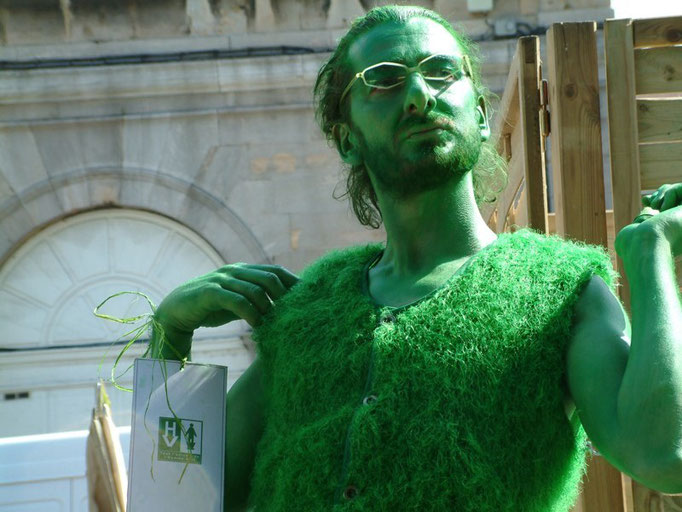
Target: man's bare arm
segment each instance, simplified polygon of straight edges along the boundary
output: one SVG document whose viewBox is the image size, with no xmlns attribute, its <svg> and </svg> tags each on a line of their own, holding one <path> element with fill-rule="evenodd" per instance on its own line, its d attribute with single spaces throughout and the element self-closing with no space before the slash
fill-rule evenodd
<svg viewBox="0 0 682 512">
<path fill-rule="evenodd" d="M 258 358 L 233 385 L 227 395 L 227 413 L 225 439 L 225 476 L 224 495 L 225 511 L 238 512 L 246 509 L 250 488 L 250 482 L 255 460 L 256 449 L 264 428 L 263 409 L 263 400 L 260 362 Z"/>
<path fill-rule="evenodd" d="M 593 277 L 577 303 L 573 334 L 567 354 L 567 373 L 569 389 L 582 423 L 590 439 L 605 457 L 618 468 L 648 486 L 663 492 L 682 493 L 682 307 L 675 277 L 673 258 L 682 243 L 682 207 L 657 204 L 662 213 L 640 224 L 629 226 L 619 233 L 616 246 L 624 264 L 631 288 L 632 328 L 618 300 L 599 277 Z"/>
</svg>

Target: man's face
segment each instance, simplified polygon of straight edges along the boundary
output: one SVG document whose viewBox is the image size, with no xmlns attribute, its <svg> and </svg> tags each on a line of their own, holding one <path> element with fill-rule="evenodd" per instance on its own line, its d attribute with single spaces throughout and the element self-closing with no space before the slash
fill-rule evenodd
<svg viewBox="0 0 682 512">
<path fill-rule="evenodd" d="M 427 83 L 418 72 L 409 74 L 402 85 L 389 89 L 371 89 L 358 79 L 343 101 L 350 101 L 349 137 L 357 149 L 357 156 L 368 168 L 373 185 L 397 197 L 404 197 L 436 188 L 469 172 L 478 159 L 482 137 L 482 128 L 487 131 L 487 125 L 471 80 L 466 76 L 450 83 Z M 374 28 L 356 40 L 349 49 L 349 63 L 353 72 L 358 72 L 373 64 L 386 61 L 401 63 L 411 67 L 430 55 L 441 54 L 463 57 L 462 50 L 449 32 L 439 24 L 426 18 L 413 18 L 405 24 L 385 23 Z"/>
</svg>

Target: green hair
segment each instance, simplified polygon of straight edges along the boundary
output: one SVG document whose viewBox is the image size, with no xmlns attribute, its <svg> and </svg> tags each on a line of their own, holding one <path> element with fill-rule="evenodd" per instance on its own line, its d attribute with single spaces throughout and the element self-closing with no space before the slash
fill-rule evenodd
<svg viewBox="0 0 682 512">
<path fill-rule="evenodd" d="M 480 59 L 478 47 L 472 40 L 456 31 L 448 21 L 435 12 L 422 7 L 389 5 L 371 9 L 365 15 L 354 20 L 350 29 L 343 37 L 329 59 L 320 69 L 314 88 L 314 94 L 316 117 L 328 141 L 336 145 L 338 144 L 334 134 L 334 128 L 337 124 L 347 122 L 348 108 L 341 107 L 340 100 L 342 93 L 354 74 L 348 63 L 348 52 L 351 45 L 362 35 L 379 25 L 389 22 L 404 24 L 416 17 L 430 19 L 441 25 L 451 34 L 462 50 L 468 56 L 471 66 L 471 77 L 476 93 L 483 98 L 489 118 L 491 111 L 490 100 L 494 95 L 482 84 L 480 70 Z M 353 211 L 361 224 L 376 228 L 381 225 L 381 214 L 378 207 L 377 199 L 364 164 L 350 166 L 347 170 L 346 189 L 339 197 L 349 197 Z M 473 170 L 473 178 L 474 190 L 477 202 L 495 202 L 498 193 L 506 186 L 507 177 L 505 161 L 490 143 L 484 142 L 481 147 L 481 153 L 478 161 Z"/>
</svg>

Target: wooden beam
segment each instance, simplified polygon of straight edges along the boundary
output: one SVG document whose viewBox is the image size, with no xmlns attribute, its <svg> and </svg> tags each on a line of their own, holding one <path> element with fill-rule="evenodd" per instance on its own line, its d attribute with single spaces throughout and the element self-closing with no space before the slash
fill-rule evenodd
<svg viewBox="0 0 682 512">
<path fill-rule="evenodd" d="M 645 99 L 637 99 L 637 115 L 639 142 L 661 142 L 678 141 L 682 140 L 682 97 L 677 98 Z"/>
<path fill-rule="evenodd" d="M 511 211 L 514 200 L 523 181 L 523 171 L 521 157 L 521 152 L 516 153 L 512 152 L 512 158 L 508 166 L 508 174 L 509 180 L 507 185 L 498 198 L 497 207 L 497 233 L 504 231 L 504 227 L 507 222 L 507 218 Z"/>
<path fill-rule="evenodd" d="M 511 145 L 511 159 L 508 164 L 507 169 L 508 182 L 506 187 L 500 194 L 497 201 L 498 219 L 498 233 L 503 231 L 506 221 L 506 217 L 510 214 L 512 205 L 525 176 L 524 163 L 525 165 L 523 146 L 522 148 L 523 138 L 522 132 L 523 130 L 522 124 L 518 124 L 510 135 Z"/>
<path fill-rule="evenodd" d="M 681 177 L 682 171 L 679 166 L 682 161 L 682 141 L 654 144 L 639 144 L 640 171 L 641 189 L 650 190 L 656 189 L 664 184 L 669 183 L 679 182 Z M 637 206 L 641 209 L 641 204 Z"/>
<path fill-rule="evenodd" d="M 666 495 L 652 490 L 633 480 L 631 481 L 633 498 L 634 512 L 677 512 L 682 510 L 682 495 Z"/>
<path fill-rule="evenodd" d="M 682 45 L 665 47 L 634 50 L 635 60 L 636 94 L 669 94 L 682 92 Z"/>
<path fill-rule="evenodd" d="M 635 48 L 663 46 L 668 46 L 676 44 L 682 44 L 682 16 L 677 17 L 655 18 L 634 20 L 634 24 L 633 31 Z"/>
<path fill-rule="evenodd" d="M 513 222 L 514 226 L 512 231 L 525 227 L 530 226 L 530 220 L 528 216 L 528 210 L 529 212 L 528 203 L 529 198 L 525 180 L 521 185 L 519 193 L 513 205 L 512 204 Z"/>
<path fill-rule="evenodd" d="M 606 79 L 610 143 L 610 154 L 613 195 L 614 227 L 616 234 L 641 211 L 638 132 L 635 96 L 635 63 L 631 20 L 606 20 L 605 26 Z M 618 266 L 621 270 L 620 298 L 629 312 L 629 288 L 626 277 L 622 271 L 622 261 L 618 260 Z"/>
<path fill-rule="evenodd" d="M 503 139 L 504 134 L 511 133 L 518 122 L 519 115 L 518 92 L 519 60 L 518 51 L 515 52 L 511 63 L 503 95 L 500 102 L 497 116 L 493 128 L 492 142 L 501 154 L 503 149 L 500 145 L 504 143 Z"/>
<path fill-rule="evenodd" d="M 588 471 L 586 477 L 583 482 L 583 497 L 582 510 L 585 512 L 623 512 L 625 509 L 622 488 L 620 472 L 612 466 L 601 456 L 592 456 L 588 462 Z"/>
<path fill-rule="evenodd" d="M 623 496 L 625 511 L 628 512 L 635 512 L 634 503 L 632 484 L 633 484 L 632 479 L 627 475 L 621 472 L 621 483 L 623 491 Z"/>
<path fill-rule="evenodd" d="M 525 182 L 525 212 L 519 216 L 520 222 L 527 221 L 528 226 L 543 233 L 547 233 L 547 204 L 545 166 L 545 158 L 540 127 L 540 93 L 541 81 L 540 44 L 538 36 L 523 37 L 518 40 L 516 52 L 519 56 L 519 99 L 520 109 L 519 120 L 521 128 L 522 138 L 523 165 Z"/>
<path fill-rule="evenodd" d="M 551 122 L 552 165 L 554 178 L 557 230 L 561 235 L 590 243 L 606 246 L 605 200 L 600 123 L 598 70 L 596 44 L 596 22 L 580 23 L 561 23 L 552 25 L 547 34 L 548 78 L 550 90 L 549 99 Z"/>
<path fill-rule="evenodd" d="M 515 52 L 511 61 L 504 91 L 492 129 L 491 141 L 498 151 L 508 162 L 508 169 L 513 169 L 518 163 L 518 155 L 514 158 L 511 135 L 518 122 L 519 115 L 518 92 L 518 69 L 519 65 L 518 52 Z M 508 189 L 509 184 L 494 204 L 482 204 L 479 209 L 483 218 L 497 233 L 501 232 L 500 222 L 504 225 L 506 213 L 500 211 L 500 202 Z"/>
</svg>

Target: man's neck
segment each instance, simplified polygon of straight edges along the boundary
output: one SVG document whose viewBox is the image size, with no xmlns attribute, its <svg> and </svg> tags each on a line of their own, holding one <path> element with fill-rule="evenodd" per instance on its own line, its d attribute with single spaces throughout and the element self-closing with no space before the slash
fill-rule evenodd
<svg viewBox="0 0 682 512">
<path fill-rule="evenodd" d="M 383 191 L 377 190 L 378 199 L 387 235 L 386 250 L 377 266 L 383 268 L 385 276 L 405 281 L 416 280 L 428 275 L 440 266 L 459 261 L 464 261 L 496 239 L 496 235 L 486 224 L 480 214 L 474 198 L 471 172 L 459 180 L 455 180 L 442 187 L 406 198 L 395 198 Z"/>
</svg>

